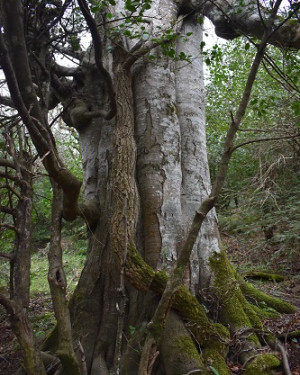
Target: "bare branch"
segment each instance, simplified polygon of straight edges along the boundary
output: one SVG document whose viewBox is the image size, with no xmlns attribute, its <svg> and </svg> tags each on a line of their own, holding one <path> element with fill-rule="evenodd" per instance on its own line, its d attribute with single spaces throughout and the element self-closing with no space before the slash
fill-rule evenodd
<svg viewBox="0 0 300 375">
<path fill-rule="evenodd" d="M 72 76 L 76 75 L 79 71 L 79 67 L 70 67 L 62 66 L 56 63 L 55 62 L 52 66 L 53 69 L 57 75 L 57 76 L 61 77 L 62 76 Z"/>
<path fill-rule="evenodd" d="M 4 96 L 0 95 L 0 104 L 3 105 L 7 106 L 13 109 L 15 108 L 14 104 L 11 98 L 7 96 Z"/>
<path fill-rule="evenodd" d="M 0 205 L 0 214 L 1 212 L 15 216 L 17 212 L 16 209 L 9 208 L 5 206 Z"/>
<path fill-rule="evenodd" d="M 5 296 L 4 295 L 0 293 L 0 304 L 5 307 L 6 310 L 8 314 L 14 314 L 14 309 L 13 302 Z"/>
<path fill-rule="evenodd" d="M 18 231 L 16 227 L 12 225 L 3 223 L 0 223 L 0 228 L 6 228 L 6 229 L 14 231 L 16 233 L 18 233 Z"/>
<path fill-rule="evenodd" d="M 10 260 L 10 261 L 13 260 L 14 256 L 14 254 L 10 253 L 6 253 L 0 252 L 0 258 L 4 258 Z"/>
<path fill-rule="evenodd" d="M 298 134 L 296 135 L 287 136 L 277 137 L 263 138 L 250 140 L 237 145 L 234 148 L 233 146 L 232 152 L 233 152 L 237 149 L 246 145 L 254 143 L 266 142 L 269 141 L 282 140 L 286 140 L 290 139 L 299 138 L 300 136 L 300 134 Z"/>
<path fill-rule="evenodd" d="M 0 166 L 4 167 L 8 167 L 13 169 L 17 169 L 16 168 L 15 163 L 10 160 L 4 158 L 0 158 Z"/>
</svg>

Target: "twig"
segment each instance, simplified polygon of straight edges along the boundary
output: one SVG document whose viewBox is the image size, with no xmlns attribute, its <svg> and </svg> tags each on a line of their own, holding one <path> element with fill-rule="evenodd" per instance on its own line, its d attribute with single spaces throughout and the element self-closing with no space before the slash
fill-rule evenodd
<svg viewBox="0 0 300 375">
<path fill-rule="evenodd" d="M 249 144 L 262 142 L 278 140 L 291 139 L 300 137 L 300 134 L 295 135 L 278 137 L 264 138 L 250 140 L 237 145 L 234 148 L 233 146 L 232 152 L 239 148 Z"/>
</svg>

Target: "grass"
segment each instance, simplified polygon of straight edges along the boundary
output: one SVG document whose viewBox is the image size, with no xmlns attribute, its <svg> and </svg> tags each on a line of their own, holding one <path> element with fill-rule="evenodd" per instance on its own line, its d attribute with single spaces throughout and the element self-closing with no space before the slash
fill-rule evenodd
<svg viewBox="0 0 300 375">
<path fill-rule="evenodd" d="M 67 292 L 71 293 L 74 289 L 78 280 L 85 261 L 85 252 L 86 240 L 76 240 L 76 242 L 69 238 L 65 238 L 62 243 L 64 248 L 63 259 L 63 265 L 67 280 Z M 40 252 L 36 252 L 32 257 L 31 270 L 31 284 L 30 288 L 33 295 L 41 293 L 45 293 L 50 294 L 47 278 L 48 268 L 48 261 L 47 254 L 48 250 L 47 247 Z"/>
<path fill-rule="evenodd" d="M 31 258 L 31 264 L 30 287 L 31 298 L 28 313 L 31 324 L 37 337 L 41 337 L 51 329 L 55 324 L 55 319 L 53 311 L 49 285 L 47 280 L 48 268 L 48 257 L 49 243 L 38 244 L 33 244 L 34 252 Z M 65 235 L 62 241 L 63 255 L 63 264 L 65 273 L 67 280 L 67 294 L 69 295 L 73 292 L 81 273 L 85 261 L 86 245 L 86 239 L 77 239 L 77 236 L 69 236 Z M 9 266 L 8 262 L 0 262 L 0 291 L 7 292 L 9 283 Z M 6 315 L 3 310 L 3 318 L 0 313 L 0 322 Z"/>
</svg>

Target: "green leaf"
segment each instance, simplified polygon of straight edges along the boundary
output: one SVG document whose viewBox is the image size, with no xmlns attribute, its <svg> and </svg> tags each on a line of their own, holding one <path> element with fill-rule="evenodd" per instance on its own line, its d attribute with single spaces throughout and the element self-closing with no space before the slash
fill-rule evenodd
<svg viewBox="0 0 300 375">
<path fill-rule="evenodd" d="M 112 19 L 113 17 L 114 16 L 110 13 L 107 13 L 107 17 L 108 19 Z"/>
<path fill-rule="evenodd" d="M 168 56 L 172 58 L 175 56 L 175 51 L 173 48 L 168 51 Z"/>
<path fill-rule="evenodd" d="M 201 16 L 197 18 L 197 23 L 201 25 L 203 24 L 204 20 L 205 19 Z"/>
<path fill-rule="evenodd" d="M 135 12 L 137 8 L 131 0 L 127 0 L 125 4 L 125 8 L 131 12 Z"/>
<path fill-rule="evenodd" d="M 217 369 L 216 370 L 213 366 L 209 366 L 212 371 L 215 375 L 220 375 Z"/>
<path fill-rule="evenodd" d="M 95 12 L 99 11 L 100 7 L 96 6 L 91 7 L 90 9 L 92 13 L 97 13 Z"/>
<path fill-rule="evenodd" d="M 127 36 L 131 36 L 132 34 L 130 30 L 124 30 L 124 35 Z"/>
<path fill-rule="evenodd" d="M 245 50 L 249 50 L 250 46 L 250 43 L 246 43 L 245 46 Z"/>
</svg>

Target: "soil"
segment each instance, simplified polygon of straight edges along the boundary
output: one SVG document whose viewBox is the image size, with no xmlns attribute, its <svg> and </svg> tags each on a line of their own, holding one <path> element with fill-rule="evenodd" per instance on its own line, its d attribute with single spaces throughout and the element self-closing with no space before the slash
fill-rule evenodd
<svg viewBox="0 0 300 375">
<path fill-rule="evenodd" d="M 3 319 L 3 315 L 0 324 L 0 375 L 7 375 L 14 374 L 18 368 L 20 364 L 20 360 L 21 354 L 17 347 L 17 342 L 11 330 L 7 319 Z"/>
<path fill-rule="evenodd" d="M 264 271 L 270 273 L 276 273 L 284 276 L 283 282 L 274 282 L 265 280 L 253 279 L 249 279 L 257 288 L 270 295 L 281 299 L 292 304 L 298 308 L 299 312 L 292 314 L 283 314 L 277 319 L 269 319 L 264 322 L 264 328 L 277 336 L 284 345 L 288 356 L 288 360 L 292 375 L 300 375 L 300 335 L 292 339 L 288 339 L 288 334 L 295 331 L 300 331 L 300 259 L 299 255 L 300 251 L 295 251 L 293 258 L 279 252 L 275 244 L 265 241 L 261 238 L 252 239 L 238 238 L 222 233 L 222 241 L 225 245 L 231 262 L 235 265 L 240 274 L 246 274 L 250 271 Z M 242 366 L 232 360 L 231 367 L 232 374 L 239 375 L 243 374 Z M 275 375 L 284 375 L 283 369 L 279 369 Z"/>
<path fill-rule="evenodd" d="M 281 337 L 281 341 L 285 346 L 292 375 L 300 375 L 300 336 L 289 340 L 288 333 L 300 330 L 300 311 L 295 314 L 283 315 L 277 319 L 269 319 L 264 322 L 264 327 L 276 335 Z M 297 264 L 297 260 L 293 260 L 291 265 L 285 263 L 284 272 L 284 281 L 280 283 L 276 283 L 268 281 L 253 280 L 254 284 L 263 291 L 287 301 L 300 308 L 300 278 Z M 3 310 L 0 305 L 0 375 L 13 375 L 21 364 L 21 354 L 16 339 L 11 331 L 9 322 Z M 230 237 L 224 236 L 223 240 L 227 245 L 228 253 L 233 263 L 238 264 L 241 274 L 246 258 L 248 262 L 253 257 L 253 271 L 256 271 L 255 267 L 257 254 L 254 253 L 245 257 L 246 248 L 237 246 L 236 240 Z M 49 296 L 45 295 L 40 295 L 34 297 L 30 305 L 30 316 L 35 316 L 49 314 L 52 310 Z M 234 358 L 230 358 L 229 365 L 231 369 L 231 373 L 235 375 L 242 375 L 244 372 L 241 365 Z M 272 267 L 268 271 L 273 272 L 278 271 L 277 267 Z M 280 375 L 284 374 L 283 370 L 279 369 L 276 374 Z M 266 254 L 267 250 L 265 248 L 264 260 L 271 256 Z"/>
</svg>

